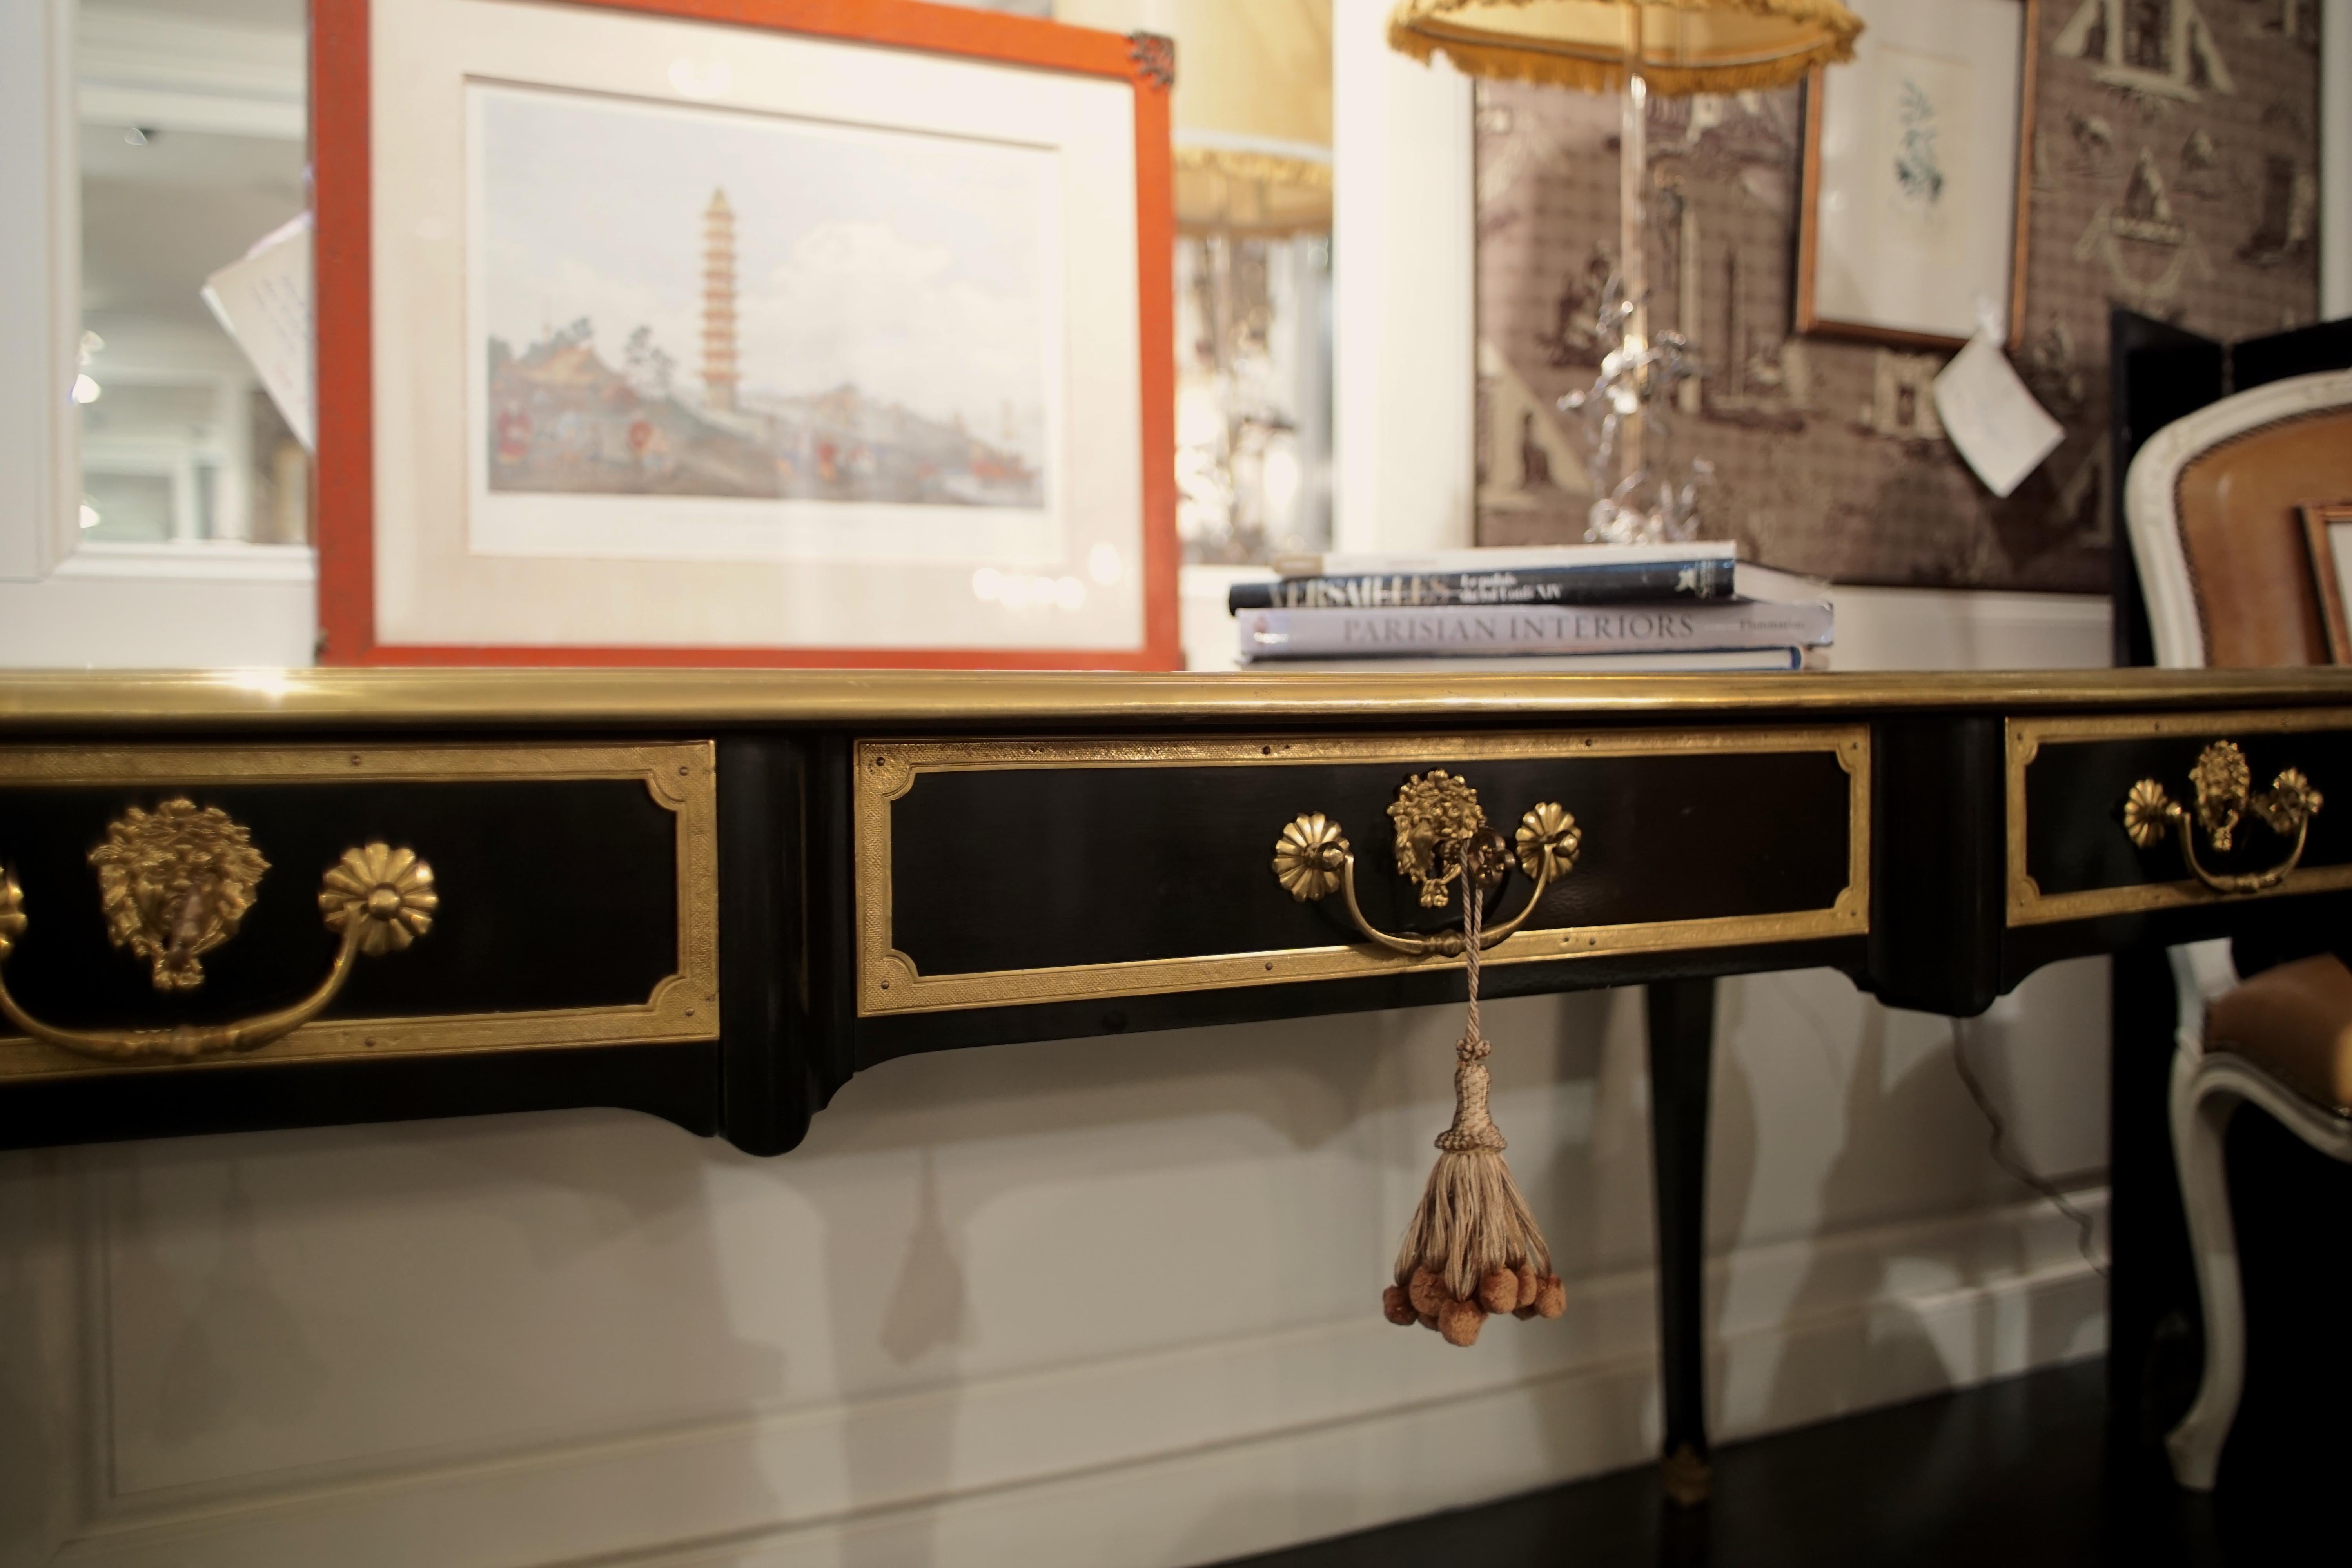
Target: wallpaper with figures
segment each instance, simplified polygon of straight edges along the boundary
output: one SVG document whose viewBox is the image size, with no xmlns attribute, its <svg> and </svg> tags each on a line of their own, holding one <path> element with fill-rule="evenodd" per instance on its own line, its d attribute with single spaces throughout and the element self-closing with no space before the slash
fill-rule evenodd
<svg viewBox="0 0 2352 1568">
<path fill-rule="evenodd" d="M 2110 583 L 2105 319 L 2111 300 L 2231 341 L 2314 321 L 2316 311 L 2317 0 L 2042 0 L 2022 374 L 2067 432 L 2062 447 L 2006 501 L 1992 499 L 1944 439 L 1927 388 L 1944 358 L 1791 333 L 1795 215 L 1803 90 L 1651 101 L 1649 263 L 1653 328 L 1681 328 L 1696 339 L 1705 374 L 1681 392 L 1664 438 L 1669 454 L 1713 463 L 1704 534 L 1738 539 L 1749 557 L 1850 583 L 2105 592 Z M 1590 384 L 1597 370 L 1590 321 L 1617 243 L 1617 100 L 1523 84 L 1481 83 L 1477 111 L 1479 543 L 1574 542 L 1591 499 L 1577 431 L 1553 409 L 1560 395 Z"/>
</svg>

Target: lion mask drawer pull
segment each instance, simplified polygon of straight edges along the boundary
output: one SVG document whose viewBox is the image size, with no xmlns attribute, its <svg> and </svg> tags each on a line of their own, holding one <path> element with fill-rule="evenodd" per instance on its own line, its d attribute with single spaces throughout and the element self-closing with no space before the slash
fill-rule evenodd
<svg viewBox="0 0 2352 1568">
<path fill-rule="evenodd" d="M 332 966 L 319 988 L 293 1005 L 226 1025 L 110 1032 L 67 1029 L 45 1024 L 26 1012 L 5 985 L 5 964 L 28 923 L 23 892 L 13 871 L 0 872 L 0 1012 L 26 1035 L 57 1048 L 104 1060 L 187 1059 L 250 1050 L 288 1036 L 321 1014 L 341 991 L 359 956 L 404 949 L 428 931 L 439 901 L 431 868 L 410 849 L 376 842 L 348 849 L 323 877 L 319 901 L 325 927 L 341 938 Z M 151 814 L 136 807 L 110 826 L 108 840 L 91 854 L 113 944 L 151 962 L 153 987 L 164 992 L 190 991 L 203 984 L 201 956 L 233 937 L 268 865 L 252 845 L 248 832 L 220 810 L 173 798 Z"/>
<path fill-rule="evenodd" d="M 2206 747 L 2191 770 L 2190 781 L 2196 798 L 2193 822 L 2189 807 L 2170 797 L 2159 781 L 2147 777 L 2133 784 L 2124 805 L 2124 826 L 2136 846 L 2145 850 L 2177 830 L 2183 859 L 2191 874 L 2207 888 L 2225 895 L 2253 893 L 2278 885 L 2296 868 L 2305 850 L 2311 820 L 2322 808 L 2323 797 L 2300 771 L 2290 767 L 2277 774 L 2268 791 L 2252 793 L 2251 770 L 2240 747 L 2223 739 Z M 2210 872 L 2199 861 L 2195 832 L 2201 826 L 2217 851 L 2230 851 L 2236 831 L 2249 811 L 2278 837 L 2293 838 L 2289 851 L 2280 862 L 2263 870 L 2234 874 Z"/>
<path fill-rule="evenodd" d="M 1409 778 L 1387 810 L 1395 826 L 1395 851 L 1399 870 L 1417 883 L 1422 906 L 1441 909 L 1448 900 L 1447 886 L 1469 866 L 1480 889 L 1489 892 L 1505 879 L 1513 858 L 1534 885 L 1523 908 L 1511 919 L 1483 930 L 1478 945 L 1483 952 L 1507 939 L 1526 922 L 1552 882 L 1570 872 L 1580 850 L 1581 834 L 1572 816 L 1555 803 L 1539 803 L 1522 816 L 1511 845 L 1488 825 L 1473 787 L 1443 769 Z M 1339 824 L 1321 812 L 1309 812 L 1286 825 L 1276 845 L 1271 867 L 1284 889 L 1300 902 L 1318 900 L 1337 891 L 1350 920 L 1366 938 L 1384 947 L 1413 956 L 1461 956 L 1465 940 L 1458 930 L 1419 935 L 1393 935 L 1375 929 L 1360 909 L 1356 890 L 1354 853 Z"/>
</svg>

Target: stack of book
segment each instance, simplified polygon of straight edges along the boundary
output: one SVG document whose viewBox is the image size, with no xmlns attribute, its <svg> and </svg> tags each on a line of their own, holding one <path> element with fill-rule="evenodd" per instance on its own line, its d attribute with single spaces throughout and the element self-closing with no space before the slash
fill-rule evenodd
<svg viewBox="0 0 2352 1568">
<path fill-rule="evenodd" d="M 1738 561 L 1732 543 L 1591 545 L 1443 552 L 1426 555 L 1331 554 L 1278 561 L 1279 580 L 1234 584 L 1227 599 L 1238 628 L 1241 663 L 1331 670 L 1476 658 L 1481 668 L 1616 671 L 1717 671 L 1802 668 L 1809 651 L 1832 644 L 1834 620 L 1826 582 Z"/>
</svg>

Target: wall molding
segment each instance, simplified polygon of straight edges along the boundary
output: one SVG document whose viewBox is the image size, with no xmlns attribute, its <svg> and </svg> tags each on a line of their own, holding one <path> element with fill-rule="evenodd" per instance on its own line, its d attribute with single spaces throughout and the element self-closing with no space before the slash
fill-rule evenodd
<svg viewBox="0 0 2352 1568">
<path fill-rule="evenodd" d="M 0 580 L 37 581 L 71 542 L 66 535 L 79 467 L 79 422 L 67 397 L 77 361 L 80 220 L 78 151 L 71 120 L 59 107 L 71 90 L 75 13 L 71 0 L 23 0 L 0 8 L 0 207 L 10 220 L 0 226 Z"/>
<path fill-rule="evenodd" d="M 101 124 L 299 141 L 308 135 L 306 65 L 307 43 L 302 30 L 242 25 L 216 19 L 200 20 L 138 9 L 89 5 L 80 11 L 77 103 L 80 120 Z"/>
<path fill-rule="evenodd" d="M 2111 664 L 2112 607 L 2108 595 L 2036 593 L 1958 588 L 1929 589 L 1838 585 L 1832 595 L 1837 615 L 1837 643 L 1830 651 L 1830 668 L 1836 670 L 2104 668 Z"/>
<path fill-rule="evenodd" d="M 314 584 L 316 577 L 316 552 L 308 545 L 260 544 L 240 541 L 209 540 L 185 542 L 89 542 L 59 565 L 55 575 L 63 578 L 133 579 L 178 582 L 214 581 L 252 584 L 278 583 Z"/>
<path fill-rule="evenodd" d="M 52 1561 L 141 1568 L 263 1568 L 332 1561 L 346 1568 L 431 1562 L 443 1568 L 593 1562 L 642 1568 L 950 1567 L 1019 1559 L 1035 1568 L 1202 1563 L 1643 1462 L 1655 1443 L 1657 1415 L 1651 1271 L 1643 1267 L 1578 1281 L 1559 1323 L 1497 1326 L 1472 1355 L 1362 1317 L 925 1391 L 473 1455 L 407 1455 L 390 1464 L 94 1500 Z M 2100 1352 L 2105 1343 L 2105 1286 L 2075 1251 L 2073 1226 L 2040 1202 L 1747 1247 L 1712 1264 L 1710 1382 L 1726 1441 Z M 109 1473 L 103 1406 L 84 1412 L 97 1477 Z M 102 1298 L 77 1316 L 101 1345 Z M 2104 1188 L 2075 1200 L 2104 1214 Z"/>
</svg>

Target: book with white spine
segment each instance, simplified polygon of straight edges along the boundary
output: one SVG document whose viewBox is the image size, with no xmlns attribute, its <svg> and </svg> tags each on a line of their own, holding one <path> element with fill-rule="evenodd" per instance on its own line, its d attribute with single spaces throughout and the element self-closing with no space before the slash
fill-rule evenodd
<svg viewBox="0 0 2352 1568">
<path fill-rule="evenodd" d="M 1792 671 L 1809 668 L 1806 651 L 1794 647 L 1668 652 L 1633 652 L 1436 658 L 1330 658 L 1262 659 L 1246 661 L 1239 668 L 1255 672 L 1304 677 L 1350 674 L 1442 673 L 1465 675 L 1538 674 L 1696 674 Z"/>
<path fill-rule="evenodd" d="M 1454 606 L 1360 609 L 1333 608 L 1247 610 L 1236 616 L 1240 657 L 1244 660 L 1462 657 L 1687 651 L 1828 647 L 1834 634 L 1829 602 L 1771 603 L 1730 600 L 1626 606 Z"/>
</svg>

